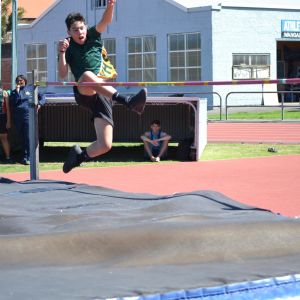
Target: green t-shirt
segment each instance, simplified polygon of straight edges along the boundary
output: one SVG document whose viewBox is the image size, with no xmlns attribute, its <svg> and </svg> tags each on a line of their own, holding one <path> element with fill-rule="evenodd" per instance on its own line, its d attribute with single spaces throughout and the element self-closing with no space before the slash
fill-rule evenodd
<svg viewBox="0 0 300 300">
<path fill-rule="evenodd" d="M 89 28 L 87 32 L 87 38 L 86 42 L 82 45 L 78 44 L 71 38 L 69 47 L 66 52 L 66 61 L 70 67 L 76 81 L 78 81 L 82 74 L 86 71 L 91 71 L 97 75 L 100 69 L 102 58 L 102 54 L 101 54 L 103 46 L 100 33 L 96 31 L 96 27 L 94 26 Z"/>
</svg>

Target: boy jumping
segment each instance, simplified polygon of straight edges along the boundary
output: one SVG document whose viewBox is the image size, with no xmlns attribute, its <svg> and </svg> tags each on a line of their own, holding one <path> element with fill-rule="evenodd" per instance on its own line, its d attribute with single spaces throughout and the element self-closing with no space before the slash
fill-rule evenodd
<svg viewBox="0 0 300 300">
<path fill-rule="evenodd" d="M 112 100 L 125 105 L 130 109 L 139 114 L 143 113 L 146 101 L 147 91 L 144 87 L 140 92 L 133 96 L 125 96 L 120 94 L 111 86 L 105 86 L 94 84 L 104 82 L 100 77 L 102 61 L 102 51 L 103 45 L 101 37 L 101 33 L 105 31 L 108 24 L 112 23 L 114 7 L 116 0 L 108 0 L 106 9 L 100 22 L 95 27 L 87 28 L 84 17 L 79 13 L 70 13 L 65 20 L 69 37 L 59 42 L 58 46 L 59 56 L 59 74 L 62 79 L 67 75 L 69 66 L 75 78 L 79 85 L 73 87 L 75 98 L 77 104 L 89 109 L 93 115 L 96 134 L 96 140 L 83 151 L 77 144 L 71 148 L 62 170 L 66 173 L 70 172 L 74 167 L 78 166 L 83 162 L 108 152 L 112 146 L 113 133 Z M 91 86 L 83 85 L 80 86 L 80 82 L 92 83 Z"/>
</svg>

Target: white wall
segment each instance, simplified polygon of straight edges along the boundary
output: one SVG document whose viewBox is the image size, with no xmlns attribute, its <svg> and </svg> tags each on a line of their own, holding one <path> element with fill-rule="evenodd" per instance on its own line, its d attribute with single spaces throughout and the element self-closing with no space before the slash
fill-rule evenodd
<svg viewBox="0 0 300 300">
<path fill-rule="evenodd" d="M 102 36 L 116 39 L 118 81 L 127 81 L 127 38 L 132 36 L 155 35 L 157 39 L 157 81 L 169 81 L 168 74 L 168 53 L 167 36 L 171 33 L 177 33 L 200 32 L 202 47 L 201 55 L 202 69 L 202 80 L 232 80 L 232 53 L 271 53 L 271 78 L 276 79 L 276 42 L 280 37 L 281 19 L 300 19 L 299 11 L 268 9 L 225 7 L 212 8 L 208 6 L 190 10 L 185 10 L 164 0 L 131 0 L 129 1 L 118 1 L 113 22 Z M 76 8 L 73 1 L 67 0 L 60 0 L 46 13 L 29 27 L 23 27 L 18 30 L 18 73 L 26 73 L 25 54 L 25 44 L 40 43 L 47 43 L 48 51 L 48 81 L 56 81 L 56 52 L 55 43 L 67 35 L 64 20 L 68 13 L 74 11 L 79 11 L 85 16 L 90 27 L 100 20 L 103 10 L 91 10 L 90 1 L 82 0 L 76 0 Z M 164 91 L 173 92 L 209 92 L 214 91 L 220 93 L 224 99 L 227 92 L 235 90 L 261 90 L 262 86 L 242 86 L 219 86 L 183 87 L 157 86 L 149 87 L 149 91 L 160 92 Z M 262 95 L 254 97 L 243 96 L 239 98 L 245 103 L 260 104 Z M 46 91 L 55 92 L 62 92 L 71 91 L 71 88 L 53 87 L 48 87 Z M 136 88 L 118 88 L 123 92 L 134 92 Z M 271 103 L 278 101 L 272 96 Z M 269 86 L 264 89 L 271 88 L 276 89 L 276 86 Z M 213 97 L 208 97 L 210 105 Z"/>
<path fill-rule="evenodd" d="M 271 63 L 271 79 L 277 79 L 277 40 L 281 40 L 281 19 L 300 19 L 299 12 L 293 12 L 273 10 L 222 8 L 222 10 L 213 13 L 213 80 L 232 80 L 232 53 L 270 53 Z M 261 91 L 262 89 L 271 91 L 276 91 L 278 85 L 265 85 L 263 89 L 261 85 L 237 85 L 235 86 L 215 86 L 214 90 L 222 95 L 224 100 L 227 93 L 234 91 Z M 229 97 L 231 104 L 260 104 L 262 99 L 262 94 L 257 94 L 253 96 L 249 95 L 239 95 L 236 99 Z M 276 94 L 263 95 L 265 104 L 278 104 L 278 100 Z"/>
</svg>

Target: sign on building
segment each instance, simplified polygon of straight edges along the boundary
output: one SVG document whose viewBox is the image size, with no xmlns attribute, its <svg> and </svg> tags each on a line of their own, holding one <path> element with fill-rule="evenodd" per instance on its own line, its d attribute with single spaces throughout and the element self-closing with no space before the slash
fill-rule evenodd
<svg viewBox="0 0 300 300">
<path fill-rule="evenodd" d="M 284 38 L 291 38 L 300 39 L 300 20 L 281 20 L 281 37 Z"/>
</svg>

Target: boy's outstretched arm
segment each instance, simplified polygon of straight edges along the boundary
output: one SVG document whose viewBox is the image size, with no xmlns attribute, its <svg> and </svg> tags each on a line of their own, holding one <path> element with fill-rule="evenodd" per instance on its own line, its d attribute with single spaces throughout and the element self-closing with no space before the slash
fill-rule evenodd
<svg viewBox="0 0 300 300">
<path fill-rule="evenodd" d="M 96 26 L 96 30 L 100 33 L 104 32 L 106 30 L 107 26 L 108 25 L 112 22 L 113 18 L 114 7 L 116 2 L 116 0 L 108 0 L 107 7 L 103 15 L 101 20 Z"/>
</svg>

